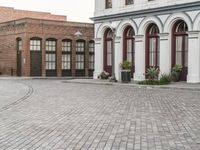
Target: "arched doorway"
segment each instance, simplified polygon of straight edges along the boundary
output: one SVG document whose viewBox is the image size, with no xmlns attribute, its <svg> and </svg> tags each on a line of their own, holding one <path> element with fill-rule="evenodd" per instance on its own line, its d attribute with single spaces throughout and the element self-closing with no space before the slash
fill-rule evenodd
<svg viewBox="0 0 200 150">
<path fill-rule="evenodd" d="M 109 27 L 105 32 L 104 35 L 104 70 L 110 74 L 111 76 L 112 70 L 112 47 L 113 43 L 112 36 L 112 31 Z"/>
<path fill-rule="evenodd" d="M 174 25 L 172 29 L 172 67 L 176 64 L 182 65 L 181 80 L 186 81 L 188 70 L 188 34 L 186 32 L 188 31 L 188 27 L 186 23 L 182 20 L 178 20 Z"/>
<path fill-rule="evenodd" d="M 146 69 L 150 67 L 152 67 L 159 68 L 160 62 L 160 58 L 159 54 L 160 56 L 159 43 L 159 35 L 158 37 L 159 31 L 158 26 L 156 24 L 152 23 L 153 24 L 150 24 L 146 31 Z"/>
<path fill-rule="evenodd" d="M 135 33 L 132 27 L 131 26 L 127 26 L 124 31 L 123 42 L 124 40 L 123 47 L 123 61 L 127 60 L 127 61 L 131 62 L 131 77 L 133 77 L 133 74 L 135 70 L 135 56 L 134 58 L 135 54 L 134 56 L 135 52 L 134 41 L 134 37 L 132 37 L 136 34 Z"/>
</svg>

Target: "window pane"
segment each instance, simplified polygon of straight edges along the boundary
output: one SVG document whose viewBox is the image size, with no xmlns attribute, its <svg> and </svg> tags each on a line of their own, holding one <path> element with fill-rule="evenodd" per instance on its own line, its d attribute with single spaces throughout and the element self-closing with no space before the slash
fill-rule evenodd
<svg viewBox="0 0 200 150">
<path fill-rule="evenodd" d="M 85 46 L 85 42 L 80 41 L 82 42 L 78 41 L 76 44 L 76 51 L 79 52 L 84 52 L 85 48 L 84 44 Z"/>
<path fill-rule="evenodd" d="M 62 51 L 70 52 L 71 50 L 71 41 L 63 41 L 62 44 Z"/>
<path fill-rule="evenodd" d="M 106 4 L 105 8 L 112 8 L 112 0 L 106 0 Z"/>
<path fill-rule="evenodd" d="M 178 64 L 182 65 L 182 43 L 183 45 L 182 41 L 183 43 L 182 36 L 177 36 L 176 39 L 176 64 Z"/>
<path fill-rule="evenodd" d="M 70 65 L 71 63 L 71 57 L 70 59 L 71 55 L 69 54 L 63 54 L 62 57 L 62 69 L 71 69 Z"/>
<path fill-rule="evenodd" d="M 41 41 L 39 40 L 30 40 L 30 51 L 41 51 Z"/>
<path fill-rule="evenodd" d="M 46 41 L 46 51 L 56 51 L 56 41 Z"/>
<path fill-rule="evenodd" d="M 89 45 L 89 52 L 94 52 L 94 42 L 90 42 Z"/>
</svg>

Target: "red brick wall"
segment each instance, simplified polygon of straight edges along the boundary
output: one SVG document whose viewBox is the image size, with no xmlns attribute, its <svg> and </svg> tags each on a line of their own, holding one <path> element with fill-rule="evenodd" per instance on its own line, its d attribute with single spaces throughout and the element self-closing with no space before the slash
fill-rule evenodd
<svg viewBox="0 0 200 150">
<path fill-rule="evenodd" d="M 88 69 L 89 65 L 88 64 L 89 50 L 88 46 L 89 41 L 93 40 L 94 36 L 94 28 L 93 24 L 83 23 L 64 22 L 58 21 L 52 21 L 33 19 L 21 19 L 19 20 L 0 24 L 0 72 L 7 75 L 11 75 L 11 69 L 15 70 L 14 71 L 14 75 L 16 75 L 16 68 L 17 64 L 16 53 L 16 38 L 18 37 L 22 38 L 22 57 L 26 59 L 26 64 L 22 63 L 22 76 L 30 76 L 30 55 L 29 42 L 30 38 L 37 37 L 42 38 L 42 75 L 45 76 L 45 43 L 46 39 L 51 38 L 55 38 L 57 41 L 57 75 L 61 77 L 61 43 L 63 39 L 72 39 L 72 76 L 76 76 L 75 72 L 76 54 L 75 47 L 77 38 L 73 34 L 79 29 L 82 34 L 81 39 L 85 40 L 86 44 L 85 61 L 85 75 L 88 76 Z"/>
<path fill-rule="evenodd" d="M 50 14 L 51 13 L 43 12 L 30 11 L 24 10 L 17 10 L 13 8 L 9 7 L 0 7 L 0 22 L 5 22 L 13 20 L 15 20 L 23 18 L 30 18 L 43 19 L 50 20 L 65 21 L 67 20 L 66 16 Z"/>
</svg>

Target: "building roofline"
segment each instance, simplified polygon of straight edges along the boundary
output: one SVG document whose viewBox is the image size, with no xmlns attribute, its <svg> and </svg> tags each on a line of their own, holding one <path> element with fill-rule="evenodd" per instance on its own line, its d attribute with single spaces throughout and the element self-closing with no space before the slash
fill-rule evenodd
<svg viewBox="0 0 200 150">
<path fill-rule="evenodd" d="M 68 26 L 66 25 L 71 26 L 69 25 L 74 26 L 89 26 L 93 27 L 95 25 L 92 23 L 80 22 L 66 21 L 54 20 L 48 19 L 50 20 L 46 19 L 40 19 L 34 18 L 24 17 L 26 18 L 22 18 L 14 20 L 3 22 L 0 23 L 0 25 L 5 25 L 3 24 L 7 25 L 14 24 L 18 24 L 18 22 L 20 23 L 24 22 L 22 23 L 34 23 L 34 22 L 30 22 L 32 21 L 36 21 L 35 22 L 36 23 L 41 23 L 41 21 L 44 25 L 46 23 L 50 24 L 48 23 L 53 23 L 55 24 L 56 22 L 60 24 L 57 25 L 64 25 Z"/>
<path fill-rule="evenodd" d="M 200 8 L 200 1 L 196 1 L 198 2 L 193 2 L 181 4 L 166 6 L 154 8 L 149 9 L 145 9 L 134 11 L 119 13 L 112 14 L 108 15 L 94 17 L 90 18 L 92 20 L 96 22 L 104 20 L 120 18 L 125 17 L 133 17 L 138 18 L 136 17 L 141 17 L 154 14 L 158 14 L 162 15 L 168 13 L 173 13 L 178 11 L 176 10 L 183 11 L 189 10 L 187 11 L 199 10 Z"/>
</svg>

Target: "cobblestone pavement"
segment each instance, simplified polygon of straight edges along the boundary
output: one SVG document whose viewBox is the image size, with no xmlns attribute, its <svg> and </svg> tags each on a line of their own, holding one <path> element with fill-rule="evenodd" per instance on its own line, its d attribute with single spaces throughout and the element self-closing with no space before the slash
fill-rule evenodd
<svg viewBox="0 0 200 150">
<path fill-rule="evenodd" d="M 67 150 L 73 149 L 77 150 L 81 149 L 85 150 L 89 149 L 93 150 L 100 149 L 108 150 L 113 149 L 126 150 L 200 150 L 200 92 L 182 90 L 158 89 L 147 89 L 128 86 L 106 85 L 95 85 L 71 83 L 66 83 L 59 80 L 35 80 L 1 81 L 0 79 L 0 84 L 7 82 L 13 82 L 13 86 L 21 85 L 24 90 L 22 97 L 25 95 L 22 102 L 14 103 L 11 100 L 12 105 L 0 113 L 0 150 L 35 150 Z M 0 100 L 1 106 L 9 104 L 5 101 L 8 95 L 1 95 Z"/>
<path fill-rule="evenodd" d="M 0 80 L 0 112 L 5 110 L 7 109 L 13 105 L 14 105 L 21 102 L 22 101 L 27 97 L 27 94 L 29 94 L 29 89 L 30 89 L 28 85 L 22 84 L 18 82 L 11 80 Z"/>
</svg>

